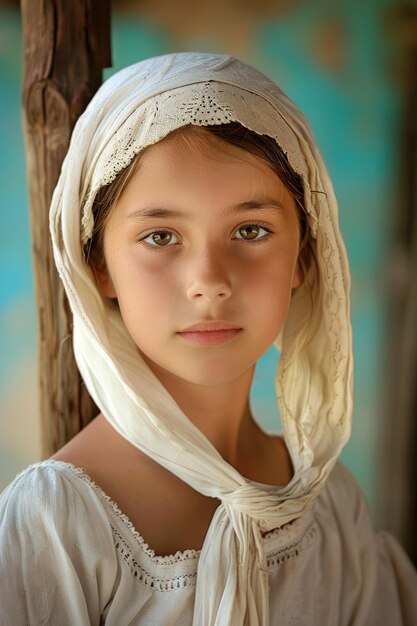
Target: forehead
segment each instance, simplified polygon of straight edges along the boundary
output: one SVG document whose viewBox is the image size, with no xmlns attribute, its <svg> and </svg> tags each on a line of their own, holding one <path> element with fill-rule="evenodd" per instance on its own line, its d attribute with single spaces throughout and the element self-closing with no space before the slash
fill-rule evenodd
<svg viewBox="0 0 417 626">
<path fill-rule="evenodd" d="M 235 121 L 261 135 L 265 135 L 275 139 L 284 151 L 293 170 L 308 181 L 309 172 L 306 166 L 305 155 L 298 143 L 298 125 L 292 123 L 294 111 L 288 105 L 288 100 L 276 86 L 255 71 L 252 89 L 247 91 L 247 80 L 241 81 L 236 73 L 234 61 L 225 66 L 215 63 L 213 75 L 208 76 L 206 70 L 200 75 L 196 65 L 193 81 L 188 69 L 186 85 L 172 79 L 171 64 L 168 72 L 157 78 L 155 74 L 146 77 L 146 81 L 138 81 L 136 65 L 127 75 L 123 91 L 119 89 L 119 84 L 114 85 L 111 77 L 104 85 L 101 93 L 103 107 L 98 115 L 97 108 L 90 108 L 92 114 L 86 114 L 94 137 L 88 136 L 88 162 L 85 169 L 86 177 L 83 185 L 82 238 L 84 244 L 91 235 L 93 224 L 92 208 L 95 196 L 102 186 L 112 183 L 133 158 L 145 148 L 161 140 L 167 133 L 190 124 L 226 124 Z M 305 121 L 302 120 L 303 146 L 305 139 Z M 254 85 L 259 82 L 258 88 L 254 91 Z M 109 137 L 104 143 L 103 136 Z M 212 105 L 216 107 L 215 115 Z"/>
<path fill-rule="evenodd" d="M 167 155 L 173 152 L 177 152 L 179 156 L 189 153 L 195 153 L 209 159 L 221 160 L 223 155 L 224 160 L 230 160 L 230 157 L 255 163 L 261 160 L 266 161 L 253 154 L 248 150 L 238 146 L 228 141 L 219 134 L 215 134 L 203 126 L 197 126 L 187 125 L 171 132 L 158 142 L 144 149 L 142 153 L 141 160 L 145 160 L 149 153 L 157 153 Z"/>
<path fill-rule="evenodd" d="M 244 218 L 245 213 L 257 209 L 257 215 L 267 217 L 268 212 L 286 209 L 295 216 L 295 200 L 277 175 L 265 160 L 241 148 L 231 145 L 206 131 L 195 133 L 191 130 L 184 133 L 176 133 L 146 149 L 138 163 L 137 168 L 130 179 L 112 212 L 113 221 L 142 221 L 148 218 L 210 219 L 235 213 Z"/>
<path fill-rule="evenodd" d="M 246 177 L 252 178 L 257 176 L 263 179 L 269 178 L 271 183 L 283 185 L 277 170 L 270 159 L 266 157 L 262 150 L 253 150 L 253 146 L 249 144 L 243 146 L 230 141 L 226 138 L 203 127 L 190 125 L 173 131 L 161 140 L 145 149 L 139 159 L 138 170 L 144 171 L 148 174 L 157 174 L 160 169 L 165 174 L 171 171 L 178 171 L 182 174 L 184 167 L 201 177 L 205 174 L 227 179 L 230 175 L 230 183 L 236 177 L 240 176 L 240 184 L 245 185 Z"/>
<path fill-rule="evenodd" d="M 211 195 L 216 195 L 216 185 L 220 186 L 221 193 L 227 188 L 232 192 L 235 187 L 236 193 L 248 194 L 250 189 L 267 187 L 282 194 L 285 186 L 270 162 L 246 149 L 233 144 L 203 128 L 193 127 L 175 131 L 157 143 L 145 149 L 140 158 L 135 172 L 131 179 L 131 187 L 135 186 L 135 180 L 140 182 L 138 189 L 144 192 L 150 188 L 153 181 L 157 187 L 156 191 L 161 194 L 168 189 L 198 191 L 198 186 L 207 187 Z"/>
</svg>

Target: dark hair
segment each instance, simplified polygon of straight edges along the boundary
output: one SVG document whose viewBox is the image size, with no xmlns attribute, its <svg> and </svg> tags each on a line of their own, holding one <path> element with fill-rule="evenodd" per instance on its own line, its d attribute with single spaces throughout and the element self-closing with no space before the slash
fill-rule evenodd
<svg viewBox="0 0 417 626">
<path fill-rule="evenodd" d="M 228 144 L 241 148 L 263 159 L 282 181 L 295 200 L 297 207 L 300 229 L 300 257 L 303 273 L 309 262 L 308 248 L 309 232 L 306 212 L 304 206 L 304 192 L 301 176 L 294 171 L 290 165 L 286 156 L 274 139 L 266 135 L 259 135 L 236 122 L 210 126 L 196 126 L 188 125 L 177 129 L 167 136 L 179 135 L 189 142 L 191 137 L 183 131 L 193 131 L 199 134 L 205 132 Z M 104 249 L 103 248 L 105 227 L 112 211 L 128 182 L 138 166 L 142 156 L 148 148 L 144 148 L 116 178 L 113 182 L 98 191 L 93 204 L 94 227 L 91 240 L 86 244 L 84 251 L 87 262 L 101 270 L 105 269 Z"/>
</svg>

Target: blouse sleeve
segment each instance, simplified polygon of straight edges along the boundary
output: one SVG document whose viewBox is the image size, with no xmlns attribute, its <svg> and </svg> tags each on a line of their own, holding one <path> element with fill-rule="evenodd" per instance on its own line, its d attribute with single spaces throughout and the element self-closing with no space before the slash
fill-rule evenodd
<svg viewBox="0 0 417 626">
<path fill-rule="evenodd" d="M 2 626 L 37 626 L 41 624 L 57 626 L 76 626 L 99 625 L 101 613 L 111 596 L 116 574 L 116 559 L 110 525 L 100 504 L 95 498 L 88 486 L 76 478 L 72 478 L 55 468 L 35 464 L 24 471 L 9 485 L 0 497 L 0 622 Z"/>
<path fill-rule="evenodd" d="M 399 542 L 389 533 L 375 532 L 371 524 L 367 502 L 357 482 L 344 466 L 338 463 L 335 469 L 331 489 L 331 497 L 334 511 L 338 519 L 337 523 L 344 537 L 344 577 L 347 582 L 343 604 L 349 605 L 347 623 L 357 626 L 379 626 L 384 623 L 393 626 L 415 626 L 417 622 L 417 573 Z"/>
</svg>

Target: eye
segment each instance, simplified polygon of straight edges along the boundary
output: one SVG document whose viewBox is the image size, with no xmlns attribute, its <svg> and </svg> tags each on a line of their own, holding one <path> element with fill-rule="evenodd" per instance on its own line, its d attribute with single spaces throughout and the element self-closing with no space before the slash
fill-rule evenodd
<svg viewBox="0 0 417 626">
<path fill-rule="evenodd" d="M 257 243 L 262 241 L 268 238 L 271 232 L 270 230 L 263 226 L 257 223 L 248 223 L 239 227 L 236 232 L 243 234 L 243 237 L 237 237 L 238 239 L 242 239 L 250 242 Z M 263 230 L 267 233 L 261 237 L 257 237 L 259 234 L 260 230 Z"/>
<path fill-rule="evenodd" d="M 160 230 L 158 231 L 154 231 L 148 234 L 147 236 L 140 240 L 140 243 L 144 242 L 148 245 L 155 248 L 159 248 L 168 247 L 168 246 L 172 239 L 172 237 L 176 237 L 176 235 L 170 231 L 164 230 Z M 151 239 L 151 242 L 146 240 Z"/>
</svg>

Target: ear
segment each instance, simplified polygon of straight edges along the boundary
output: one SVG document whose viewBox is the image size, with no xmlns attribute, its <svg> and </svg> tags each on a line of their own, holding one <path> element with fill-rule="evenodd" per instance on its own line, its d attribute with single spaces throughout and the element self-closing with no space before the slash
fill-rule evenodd
<svg viewBox="0 0 417 626">
<path fill-rule="evenodd" d="M 112 280 L 108 271 L 106 267 L 99 268 L 95 264 L 91 264 L 96 284 L 99 291 L 101 295 L 110 299 L 118 298 Z"/>
</svg>

